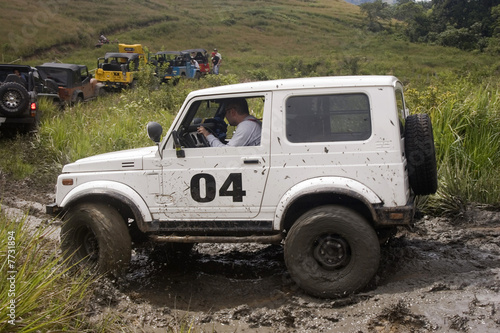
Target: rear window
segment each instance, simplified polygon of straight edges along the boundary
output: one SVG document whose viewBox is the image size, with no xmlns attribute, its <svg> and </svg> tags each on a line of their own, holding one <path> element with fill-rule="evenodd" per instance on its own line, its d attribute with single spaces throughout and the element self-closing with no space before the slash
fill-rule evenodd
<svg viewBox="0 0 500 333">
<path fill-rule="evenodd" d="M 369 100 L 367 94 L 357 93 L 355 94 L 340 94 L 305 96 L 294 96 L 287 99 L 286 104 L 286 135 L 289 141 L 294 143 L 305 142 L 321 142 L 350 141 L 367 140 L 371 135 L 371 125 Z"/>
</svg>

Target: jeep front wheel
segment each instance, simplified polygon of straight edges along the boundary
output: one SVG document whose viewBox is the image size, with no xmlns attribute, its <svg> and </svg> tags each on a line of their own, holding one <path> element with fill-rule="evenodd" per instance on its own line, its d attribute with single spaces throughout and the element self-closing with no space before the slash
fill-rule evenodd
<svg viewBox="0 0 500 333">
<path fill-rule="evenodd" d="M 380 259 L 380 247 L 376 232 L 361 215 L 352 210 L 345 207 L 333 205 L 328 205 L 312 209 L 301 216 L 292 227 L 285 241 L 284 252 L 286 265 L 292 278 L 300 287 L 313 296 L 329 298 L 345 296 L 355 292 L 366 286 L 377 271 Z"/>
<path fill-rule="evenodd" d="M 64 223 L 61 232 L 61 248 L 66 259 L 68 259 L 70 264 L 87 266 L 101 274 L 110 274 L 114 276 L 120 276 L 127 270 L 131 257 L 131 239 L 126 225 L 120 214 L 113 208 L 105 204 L 99 204 L 81 204 L 73 208 L 66 214 Z"/>
</svg>

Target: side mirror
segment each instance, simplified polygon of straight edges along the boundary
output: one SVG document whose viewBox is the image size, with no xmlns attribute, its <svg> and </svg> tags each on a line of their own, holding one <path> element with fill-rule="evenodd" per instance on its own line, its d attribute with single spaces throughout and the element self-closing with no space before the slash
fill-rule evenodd
<svg viewBox="0 0 500 333">
<path fill-rule="evenodd" d="M 155 122 L 149 122 L 147 125 L 147 131 L 149 138 L 157 144 L 160 142 L 162 133 L 163 130 L 161 125 L 159 123 Z"/>
</svg>

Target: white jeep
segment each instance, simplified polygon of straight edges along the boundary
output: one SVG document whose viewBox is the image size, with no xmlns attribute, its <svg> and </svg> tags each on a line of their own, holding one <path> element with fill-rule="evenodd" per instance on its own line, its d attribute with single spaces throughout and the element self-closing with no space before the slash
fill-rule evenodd
<svg viewBox="0 0 500 333">
<path fill-rule="evenodd" d="M 359 291 L 372 279 L 378 268 L 380 257 L 380 244 L 399 226 L 411 225 L 414 215 L 414 196 L 435 193 L 437 186 L 437 173 L 431 122 L 426 114 L 409 115 L 405 105 L 402 83 L 392 76 L 353 76 L 292 79 L 238 84 L 194 91 L 188 95 L 170 129 L 161 140 L 161 125 L 148 123 L 148 134 L 158 145 L 150 147 L 110 153 L 82 159 L 65 166 L 58 179 L 55 203 L 47 206 L 48 213 L 63 213 L 62 250 L 75 261 L 94 265 L 99 272 L 123 273 L 130 261 L 132 244 L 147 239 L 176 248 L 191 249 L 193 243 L 214 242 L 235 243 L 250 242 L 283 244 L 286 265 L 292 278 L 305 291 L 318 297 L 335 297 Z M 222 140 L 230 140 L 234 130 L 224 122 L 225 101 L 241 97 L 248 102 L 250 114 L 262 121 L 261 145 L 257 146 L 211 148 L 197 129 L 201 124 Z"/>
</svg>

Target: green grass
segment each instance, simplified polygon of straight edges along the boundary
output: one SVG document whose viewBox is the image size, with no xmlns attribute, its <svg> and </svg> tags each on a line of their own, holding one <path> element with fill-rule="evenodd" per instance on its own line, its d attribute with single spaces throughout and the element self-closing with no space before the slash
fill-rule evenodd
<svg viewBox="0 0 500 333">
<path fill-rule="evenodd" d="M 0 274 L 1 281 L 0 288 L 0 331 L 5 332 L 75 331 L 82 331 L 88 327 L 84 320 L 84 310 L 92 291 L 90 287 L 96 279 L 85 274 L 69 275 L 65 263 L 60 261 L 58 254 L 58 244 L 48 238 L 54 230 L 47 227 L 32 228 L 25 218 L 18 220 L 6 217 L 0 205 Z"/>
<path fill-rule="evenodd" d="M 431 116 L 433 126 L 439 172 L 439 188 L 437 194 L 429 198 L 426 207 L 439 214 L 455 215 L 461 213 L 471 204 L 479 204 L 500 208 L 500 81 L 496 78 L 480 78 L 472 76 L 458 77 L 454 75 L 449 75 L 440 79 L 425 89 L 420 90 L 408 89 L 406 96 L 414 112 L 425 112 Z"/>
</svg>

